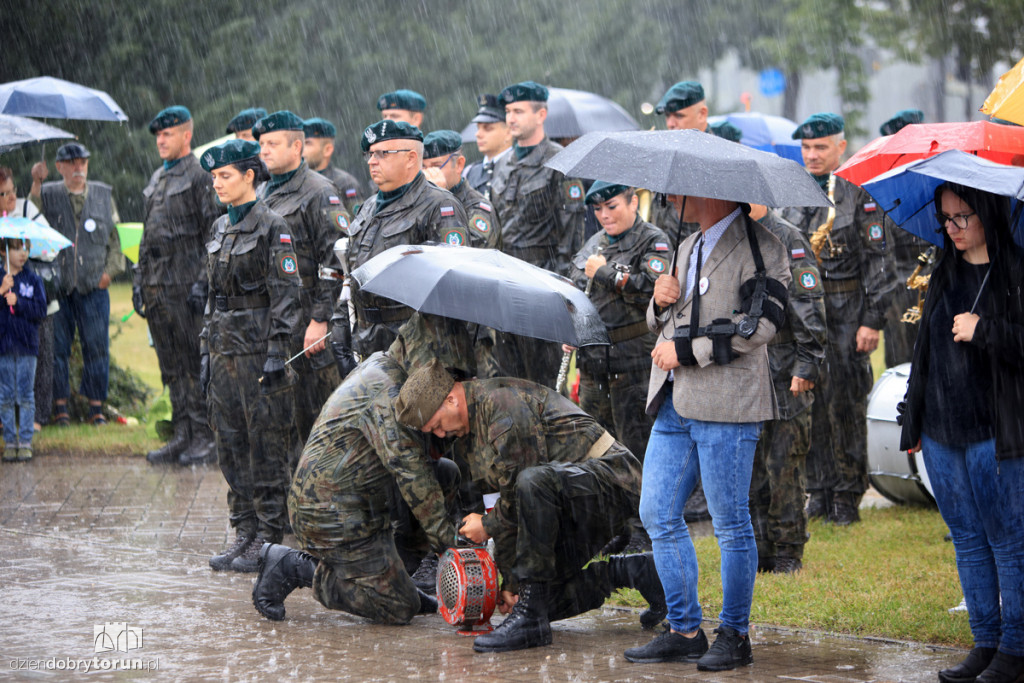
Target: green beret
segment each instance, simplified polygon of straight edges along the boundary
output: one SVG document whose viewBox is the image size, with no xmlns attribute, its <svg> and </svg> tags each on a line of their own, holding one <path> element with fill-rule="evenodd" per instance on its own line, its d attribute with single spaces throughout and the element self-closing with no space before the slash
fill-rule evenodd
<svg viewBox="0 0 1024 683">
<path fill-rule="evenodd" d="M 453 130 L 444 129 L 431 132 L 423 138 L 424 148 L 423 159 L 431 159 L 452 154 L 460 150 L 462 146 L 462 139 L 460 134 Z"/>
<path fill-rule="evenodd" d="M 207 149 L 200 158 L 200 163 L 203 169 L 208 172 L 221 167 L 259 156 L 260 152 L 260 145 L 252 141 L 239 139 L 233 139 Z"/>
<path fill-rule="evenodd" d="M 397 139 L 409 139 L 422 142 L 424 138 L 419 128 L 403 121 L 383 120 L 365 128 L 360 140 L 360 144 L 363 151 L 369 151 L 371 145 L 388 140 Z"/>
<path fill-rule="evenodd" d="M 235 117 L 231 119 L 226 128 L 226 133 L 231 134 L 244 130 L 248 130 L 260 119 L 268 115 L 265 108 L 248 108 L 240 111 Z"/>
<path fill-rule="evenodd" d="M 399 422 L 415 429 L 422 429 L 442 405 L 455 383 L 453 376 L 447 371 L 438 359 L 434 358 L 426 365 L 419 368 L 410 375 L 402 387 L 394 405 L 397 418 Z"/>
<path fill-rule="evenodd" d="M 891 118 L 881 125 L 880 130 L 880 135 L 890 135 L 894 134 L 909 124 L 919 124 L 924 122 L 924 115 L 922 111 L 918 109 L 905 109 L 898 112 Z"/>
<path fill-rule="evenodd" d="M 319 117 L 315 117 L 304 120 L 303 124 L 303 128 L 306 138 L 325 138 L 334 139 L 336 136 L 336 128 L 331 122 Z"/>
<path fill-rule="evenodd" d="M 477 101 L 479 108 L 476 115 L 472 120 L 473 123 L 490 123 L 505 122 L 505 114 L 503 105 L 499 101 L 498 96 L 490 94 L 482 94 L 477 97 Z"/>
<path fill-rule="evenodd" d="M 500 93 L 499 98 L 500 102 L 504 105 L 516 102 L 524 101 L 535 102 L 547 102 L 549 95 L 548 88 L 533 81 L 525 81 L 508 86 Z"/>
<path fill-rule="evenodd" d="M 383 94 L 378 98 L 377 105 L 378 110 L 397 109 L 420 112 L 424 111 L 427 105 L 427 101 L 420 93 L 406 89 L 400 89 L 395 91 Z"/>
<path fill-rule="evenodd" d="M 705 94 L 702 85 L 696 81 L 682 81 L 671 86 L 658 103 L 655 109 L 656 114 L 662 115 L 679 111 L 705 100 Z"/>
<path fill-rule="evenodd" d="M 817 139 L 837 134 L 843 132 L 845 124 L 843 117 L 837 114 L 826 112 L 811 115 L 792 133 L 792 139 Z"/>
<path fill-rule="evenodd" d="M 71 142 L 65 144 L 58 149 L 56 153 L 56 161 L 70 161 L 76 159 L 88 159 L 90 156 L 88 149 L 80 143 L 76 142 Z"/>
<path fill-rule="evenodd" d="M 258 140 L 262 134 L 270 132 L 285 131 L 304 131 L 304 123 L 302 119 L 290 111 L 282 110 L 266 116 L 258 120 L 252 127 L 252 134 Z"/>
<path fill-rule="evenodd" d="M 153 135 L 162 130 L 188 122 L 192 119 L 190 111 L 184 106 L 177 105 L 166 108 L 157 114 L 149 124 L 149 130 Z"/>
<path fill-rule="evenodd" d="M 724 120 L 717 123 L 710 124 L 707 131 L 718 137 L 739 143 L 742 138 L 742 130 L 727 120 Z"/>
<path fill-rule="evenodd" d="M 605 181 L 598 180 L 593 183 L 585 196 L 585 204 L 594 204 L 607 201 L 613 197 L 628 191 L 630 187 L 626 185 L 609 183 Z"/>
</svg>

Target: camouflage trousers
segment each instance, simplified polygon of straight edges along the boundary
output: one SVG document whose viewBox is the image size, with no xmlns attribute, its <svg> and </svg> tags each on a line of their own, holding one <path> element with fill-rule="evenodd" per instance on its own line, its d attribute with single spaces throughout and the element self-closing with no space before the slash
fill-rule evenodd
<svg viewBox="0 0 1024 683">
<path fill-rule="evenodd" d="M 203 316 L 193 312 L 186 302 L 191 287 L 187 285 L 168 285 L 164 286 L 146 286 L 143 290 L 148 325 L 156 354 L 163 384 L 167 386 L 175 423 L 184 419 L 203 427 L 207 425 L 207 411 L 205 398 L 199 388 L 200 350 L 199 335 L 203 327 Z"/>
<path fill-rule="evenodd" d="M 642 462 L 654 421 L 653 417 L 646 413 L 647 393 L 650 370 L 646 368 L 629 372 L 615 373 L 593 373 L 581 370 L 579 394 L 580 407 L 593 417 Z"/>
<path fill-rule="evenodd" d="M 774 420 L 765 422 L 754 456 L 750 493 L 750 512 L 759 558 L 788 557 L 801 560 L 804 546 L 808 538 L 805 505 L 805 461 L 810 442 L 811 410 L 807 409 L 788 420 Z"/>
<path fill-rule="evenodd" d="M 286 520 L 286 496 L 290 479 L 287 458 L 294 448 L 295 434 L 293 422 L 294 396 L 291 385 L 271 393 L 264 393 L 259 382 L 265 360 L 262 354 L 231 356 L 211 353 L 211 379 L 208 399 L 209 421 L 214 432 L 219 465 L 229 487 L 227 496 L 232 526 L 242 532 L 256 532 L 266 541 L 280 544 Z"/>
</svg>

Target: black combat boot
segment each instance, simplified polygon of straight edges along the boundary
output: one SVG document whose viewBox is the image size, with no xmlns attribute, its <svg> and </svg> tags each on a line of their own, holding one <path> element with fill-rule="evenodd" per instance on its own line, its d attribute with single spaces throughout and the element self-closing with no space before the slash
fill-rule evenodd
<svg viewBox="0 0 1024 683">
<path fill-rule="evenodd" d="M 973 683 L 980 674 L 987 669 L 997 652 L 997 648 L 984 648 L 974 647 L 964 660 L 951 668 L 938 671 L 938 680 L 942 683 Z"/>
<path fill-rule="evenodd" d="M 547 585 L 542 583 L 525 583 L 520 586 L 519 598 L 511 612 L 493 632 L 475 638 L 473 649 L 478 652 L 503 652 L 549 645 L 553 642 L 548 615 Z"/>
<path fill-rule="evenodd" d="M 806 513 L 809 519 L 813 519 L 817 518 L 822 519 L 829 517 L 830 507 L 826 493 L 821 490 L 808 490 L 810 496 L 806 508 Z"/>
<path fill-rule="evenodd" d="M 837 526 L 848 526 L 860 521 L 859 511 L 857 505 L 859 496 L 842 493 L 837 493 L 833 498 L 833 502 L 832 509 L 829 515 L 829 520 Z"/>
<path fill-rule="evenodd" d="M 975 680 L 979 683 L 1024 683 L 1024 657 L 1011 655 L 1001 652 L 997 652 L 989 665 Z"/>
<path fill-rule="evenodd" d="M 252 542 L 256 532 L 245 532 L 236 529 L 236 537 L 233 543 L 224 552 L 212 557 L 209 561 L 211 568 L 217 571 L 224 571 L 230 569 L 232 561 L 242 553 Z"/>
<path fill-rule="evenodd" d="M 418 590 L 429 595 L 434 595 L 436 590 L 438 563 L 439 559 L 438 555 L 432 552 L 428 552 L 423 558 L 418 567 L 411 577 Z"/>
<path fill-rule="evenodd" d="M 436 598 L 417 587 L 417 592 L 420 599 L 420 608 L 418 614 L 432 614 L 438 612 L 438 602 Z"/>
<path fill-rule="evenodd" d="M 243 551 L 232 560 L 228 568 L 232 571 L 243 573 L 253 573 L 257 572 L 260 552 L 263 546 L 266 541 L 263 537 L 257 534 L 249 545 L 245 547 Z"/>
<path fill-rule="evenodd" d="M 802 559 L 786 556 L 776 558 L 775 564 L 771 572 L 779 574 L 790 574 L 802 570 Z"/>
<path fill-rule="evenodd" d="M 217 462 L 217 452 L 213 433 L 206 424 L 193 423 L 191 429 L 192 434 L 188 448 L 181 453 L 178 461 L 181 466 L 187 467 L 192 465 L 213 464 Z"/>
<path fill-rule="evenodd" d="M 613 556 L 608 559 L 610 577 L 613 589 L 625 587 L 637 589 L 650 606 L 640 616 L 641 626 L 645 629 L 651 629 L 658 625 L 667 616 L 667 607 L 663 588 L 655 564 L 652 553 Z"/>
<path fill-rule="evenodd" d="M 285 618 L 284 600 L 294 589 L 311 587 L 318 560 L 311 556 L 283 545 L 266 543 L 260 548 L 258 560 L 258 576 L 253 586 L 252 595 L 253 603 L 259 613 L 271 620 L 279 621 Z"/>
<path fill-rule="evenodd" d="M 180 456 L 188 448 L 191 436 L 188 418 L 173 420 L 173 433 L 168 442 L 161 447 L 147 453 L 146 460 L 152 465 L 167 464 L 176 464 Z"/>
</svg>

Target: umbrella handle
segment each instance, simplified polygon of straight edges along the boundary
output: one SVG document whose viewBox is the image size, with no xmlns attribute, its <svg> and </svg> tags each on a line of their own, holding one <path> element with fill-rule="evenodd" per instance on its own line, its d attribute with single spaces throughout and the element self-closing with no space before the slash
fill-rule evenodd
<svg viewBox="0 0 1024 683">
<path fill-rule="evenodd" d="M 572 351 L 565 351 L 563 354 L 555 386 L 555 391 L 560 393 L 562 388 L 566 382 Z"/>
</svg>

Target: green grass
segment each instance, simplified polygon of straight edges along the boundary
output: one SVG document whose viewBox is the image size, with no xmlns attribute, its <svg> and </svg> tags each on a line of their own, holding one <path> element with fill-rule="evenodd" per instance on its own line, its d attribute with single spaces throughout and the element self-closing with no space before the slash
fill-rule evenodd
<svg viewBox="0 0 1024 683">
<path fill-rule="evenodd" d="M 163 390 L 156 354 L 149 341 L 147 321 L 136 314 L 132 314 L 125 321 L 121 320 L 133 311 L 131 300 L 131 284 L 118 282 L 110 286 L 110 313 L 111 321 L 110 334 L 111 340 L 110 353 L 117 363 L 133 371 L 158 394 Z"/>
</svg>

